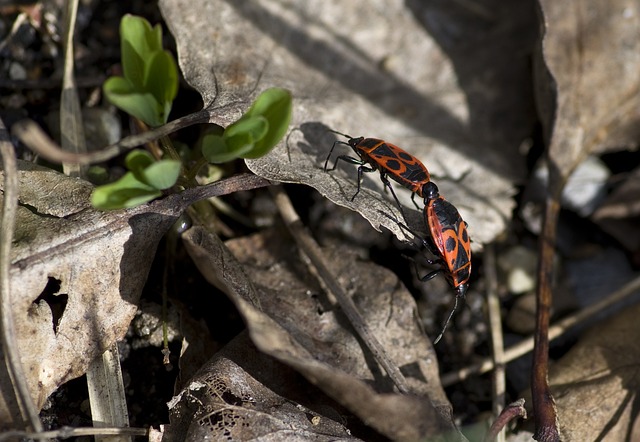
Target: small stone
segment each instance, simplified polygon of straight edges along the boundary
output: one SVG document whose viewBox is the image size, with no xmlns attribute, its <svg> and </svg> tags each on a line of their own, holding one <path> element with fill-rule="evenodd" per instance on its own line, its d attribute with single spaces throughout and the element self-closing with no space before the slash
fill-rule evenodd
<svg viewBox="0 0 640 442">
<path fill-rule="evenodd" d="M 27 76 L 27 72 L 25 68 L 20 64 L 15 62 L 10 64 L 9 71 L 9 77 L 13 80 L 26 80 Z"/>
<path fill-rule="evenodd" d="M 535 278 L 535 274 L 537 266 L 537 256 L 535 252 L 519 245 L 510 249 L 501 255 L 498 260 L 498 264 L 503 272 L 507 275 L 506 278 L 509 292 L 516 294 L 524 293 L 534 289 L 536 283 Z"/>
</svg>

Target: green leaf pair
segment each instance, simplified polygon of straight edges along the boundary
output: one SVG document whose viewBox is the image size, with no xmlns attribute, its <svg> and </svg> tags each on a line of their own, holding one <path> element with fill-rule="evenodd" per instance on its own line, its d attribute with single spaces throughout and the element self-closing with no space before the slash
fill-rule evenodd
<svg viewBox="0 0 640 442">
<path fill-rule="evenodd" d="M 155 161 L 148 152 L 141 150 L 133 150 L 127 156 L 125 160 L 126 165 L 129 170 L 125 175 L 116 182 L 97 187 L 94 191 L 91 198 L 92 205 L 99 209 L 108 210 L 134 207 L 147 202 L 162 195 L 161 191 L 170 188 L 176 183 L 181 167 L 181 162 L 173 160 L 165 160 Z"/>
<path fill-rule="evenodd" d="M 205 135 L 202 140 L 202 154 L 210 163 L 222 163 L 238 158 L 258 158 L 269 152 L 282 138 L 286 132 L 291 119 L 292 107 L 292 99 L 289 91 L 279 88 L 270 88 L 265 91 L 256 99 L 251 107 L 239 120 L 227 127 L 222 135 Z"/>
<path fill-rule="evenodd" d="M 153 127 L 159 126 L 167 122 L 173 101 L 177 95 L 178 87 L 178 70 L 173 56 L 162 48 L 162 31 L 159 24 L 152 28 L 149 22 L 142 18 L 127 14 L 121 21 L 120 30 L 123 77 L 112 77 L 107 80 L 103 87 L 105 95 L 112 103 L 124 111 Z"/>
</svg>

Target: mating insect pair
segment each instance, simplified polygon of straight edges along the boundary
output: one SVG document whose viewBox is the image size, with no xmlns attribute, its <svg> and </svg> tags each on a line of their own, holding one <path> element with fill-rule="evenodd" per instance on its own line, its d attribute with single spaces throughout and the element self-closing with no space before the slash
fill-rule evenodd
<svg viewBox="0 0 640 442">
<path fill-rule="evenodd" d="M 356 138 L 337 132 L 331 131 L 348 138 L 348 142 L 335 141 L 325 162 L 324 168 L 326 172 L 329 160 L 337 143 L 350 146 L 359 158 L 342 155 L 338 156 L 331 171 L 335 169 L 339 160 L 358 165 L 357 190 L 351 199 L 352 202 L 360 191 L 363 172 L 379 171 L 382 182 L 391 192 L 403 216 L 405 216 L 400 203 L 387 176 L 412 191 L 412 202 L 419 209 L 414 199 L 416 193 L 424 199 L 424 222 L 430 234 L 430 239 L 421 238 L 423 245 L 431 251 L 438 259 L 426 261 L 430 264 L 439 264 L 440 268 L 420 278 L 422 282 L 429 280 L 443 272 L 456 293 L 455 304 L 440 333 L 433 343 L 437 343 L 443 335 L 458 306 L 459 300 L 465 297 L 471 272 L 471 257 L 470 240 L 467 229 L 467 224 L 462 219 L 457 209 L 440 195 L 437 185 L 431 181 L 429 172 L 420 160 L 397 146 L 378 139 L 360 137 Z M 407 227 L 400 223 L 401 227 L 409 231 L 415 236 L 420 237 Z"/>
</svg>

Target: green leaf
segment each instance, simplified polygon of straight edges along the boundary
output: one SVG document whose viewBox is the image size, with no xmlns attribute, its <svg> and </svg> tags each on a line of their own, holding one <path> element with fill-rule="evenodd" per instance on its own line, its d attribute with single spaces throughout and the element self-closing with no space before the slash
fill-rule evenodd
<svg viewBox="0 0 640 442">
<path fill-rule="evenodd" d="M 136 89 L 134 84 L 126 78 L 118 76 L 114 76 L 107 79 L 103 85 L 103 89 L 105 94 L 110 100 L 109 95 L 113 94 L 118 95 L 130 94 L 136 92 Z"/>
<path fill-rule="evenodd" d="M 125 164 L 137 180 L 157 190 L 164 190 L 173 186 L 176 182 L 181 170 L 181 163 L 176 160 L 164 160 L 156 161 L 150 153 L 144 150 L 137 149 L 130 152 L 126 157 Z"/>
<path fill-rule="evenodd" d="M 265 135 L 255 142 L 254 148 L 247 153 L 242 155 L 243 158 L 257 158 L 262 156 L 269 152 L 285 135 L 291 119 L 292 109 L 292 98 L 290 92 L 284 89 L 278 88 L 272 88 L 263 92 L 255 101 L 247 113 L 240 120 L 250 117 L 262 116 L 268 121 L 268 131 Z"/>
<path fill-rule="evenodd" d="M 91 198 L 92 205 L 97 209 L 106 210 L 110 210 L 134 207 L 145 203 L 162 195 L 160 191 L 136 179 L 132 172 L 128 172 L 120 179 L 113 183 L 97 187 L 93 192 Z"/>
<path fill-rule="evenodd" d="M 244 154 L 248 152 L 254 148 L 254 139 L 250 132 L 242 132 L 230 137 L 223 137 L 229 152 L 234 154 L 234 158 L 240 158 Z"/>
<path fill-rule="evenodd" d="M 245 115 L 252 116 L 262 115 L 267 117 L 267 115 L 282 108 L 286 111 L 286 107 L 290 107 L 292 99 L 289 91 L 281 88 L 269 88 L 261 93 L 256 99 L 249 110 Z"/>
<path fill-rule="evenodd" d="M 111 210 L 125 208 L 131 208 L 139 206 L 162 196 L 162 192 L 158 190 L 151 190 L 131 188 L 125 188 L 123 189 L 115 190 L 110 193 L 107 202 L 101 206 L 98 204 L 94 204 L 94 207 L 104 210 Z"/>
<path fill-rule="evenodd" d="M 240 157 L 254 148 L 254 144 L 256 140 L 262 138 L 267 132 L 268 128 L 268 124 L 265 118 L 261 116 L 255 117 L 247 117 L 245 116 L 228 127 L 221 136 L 216 133 L 209 133 L 204 136 L 201 141 L 201 150 L 204 157 L 211 163 L 222 163 L 230 161 Z"/>
<path fill-rule="evenodd" d="M 146 70 L 145 67 L 145 58 L 135 50 L 132 42 L 122 39 L 121 44 L 121 61 L 123 69 L 123 75 L 132 85 L 134 89 L 138 91 L 143 90 L 144 86 L 144 79 Z"/>
<path fill-rule="evenodd" d="M 152 94 L 136 91 L 134 86 L 127 79 L 120 77 L 111 77 L 105 83 L 103 87 L 105 95 L 110 102 L 127 113 L 153 127 L 161 125 L 165 122 L 161 116 L 164 112 L 160 111 L 161 107 Z"/>
<path fill-rule="evenodd" d="M 228 127 L 224 132 L 223 136 L 228 143 L 230 139 L 240 136 L 249 135 L 251 145 L 252 143 L 261 139 L 268 133 L 269 125 L 265 117 L 259 116 L 254 117 L 252 116 L 245 116 Z"/>
<path fill-rule="evenodd" d="M 173 57 L 168 51 L 155 51 L 147 61 L 146 74 L 144 90 L 150 92 L 161 105 L 161 118 L 165 124 L 167 120 L 171 109 L 172 103 L 177 94 L 179 85 L 177 66 Z"/>
<path fill-rule="evenodd" d="M 96 184 L 103 184 L 108 182 L 109 174 L 107 168 L 103 166 L 94 166 L 89 167 L 87 171 L 87 178 L 91 183 Z"/>
<path fill-rule="evenodd" d="M 152 155 L 148 152 L 144 150 L 139 149 L 135 149 L 128 153 L 125 159 L 125 163 L 126 167 L 136 175 L 142 173 L 144 169 L 148 167 L 154 163 L 154 159 Z M 138 177 L 139 181 L 141 179 Z"/>
<path fill-rule="evenodd" d="M 219 164 L 233 160 L 239 157 L 237 148 L 228 145 L 222 136 L 211 134 L 207 134 L 202 138 L 201 147 L 202 155 L 211 163 Z M 234 140 L 234 145 L 243 144 L 246 151 L 250 150 L 254 145 L 250 144 L 246 145 L 246 141 Z M 244 132 L 244 136 L 249 137 L 250 136 Z M 239 137 L 243 136 L 241 133 Z"/>
<path fill-rule="evenodd" d="M 177 180 L 181 170 L 181 163 L 176 160 L 161 160 L 152 164 L 143 171 L 144 181 L 156 189 L 165 190 L 173 186 Z"/>
<path fill-rule="evenodd" d="M 256 158 L 265 154 L 277 144 L 286 132 L 291 118 L 292 101 L 290 93 L 284 89 L 272 88 L 264 92 L 258 97 L 249 110 L 238 121 L 227 127 L 222 137 L 211 135 L 203 137 L 202 146 L 202 154 L 210 163 L 220 163 L 232 160 L 239 157 L 246 158 Z"/>
<path fill-rule="evenodd" d="M 127 14 L 121 19 L 120 29 L 122 61 L 124 76 L 135 84 L 136 86 L 140 87 L 145 74 L 145 60 L 148 60 L 152 53 L 158 51 L 162 50 L 162 28 L 158 25 L 152 28 L 149 22 L 144 18 Z"/>
</svg>

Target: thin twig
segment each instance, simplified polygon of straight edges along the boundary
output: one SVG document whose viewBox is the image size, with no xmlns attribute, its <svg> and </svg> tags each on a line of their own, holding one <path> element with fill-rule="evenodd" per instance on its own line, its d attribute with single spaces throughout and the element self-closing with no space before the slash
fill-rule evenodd
<svg viewBox="0 0 640 442">
<path fill-rule="evenodd" d="M 599 302 L 587 307 L 576 313 L 556 322 L 549 330 L 549 339 L 552 340 L 561 336 L 571 328 L 585 322 L 603 311 L 609 307 L 627 298 L 632 295 L 640 289 L 640 277 L 632 280 L 619 289 L 604 298 Z M 448 373 L 441 377 L 442 385 L 446 387 L 468 378 L 473 375 L 483 374 L 493 369 L 493 362 L 491 358 L 485 358 L 484 360 L 456 372 Z M 504 364 L 512 361 L 528 353 L 533 349 L 534 341 L 532 336 L 521 341 L 517 344 L 507 349 L 504 353 Z"/>
<path fill-rule="evenodd" d="M 26 379 L 20 358 L 15 331 L 12 306 L 16 304 L 12 300 L 11 282 L 10 278 L 11 250 L 17 208 L 18 194 L 18 182 L 17 165 L 14 150 L 3 122 L 0 119 L 0 154 L 2 158 L 4 173 L 4 195 L 2 207 L 2 221 L 0 231 L 0 321 L 2 346 L 6 359 L 7 368 L 12 382 L 24 421 L 29 423 L 31 429 L 36 432 L 42 431 L 42 425 L 39 419 L 38 411 L 33 401 Z"/>
<path fill-rule="evenodd" d="M 119 155 L 135 147 L 158 139 L 181 129 L 195 124 L 210 123 L 225 126 L 234 121 L 240 115 L 240 110 L 249 104 L 244 101 L 237 101 L 218 108 L 207 108 L 180 118 L 148 131 L 124 138 L 116 143 L 99 150 L 86 153 L 75 153 L 62 150 L 34 121 L 27 119 L 19 121 L 12 126 L 12 133 L 29 148 L 47 160 L 59 163 L 71 163 L 88 164 L 106 161 Z"/>
<path fill-rule="evenodd" d="M 116 435 L 139 436 L 148 436 L 150 430 L 143 428 L 126 428 L 108 427 L 100 428 L 86 427 L 74 428 L 65 426 L 56 430 L 35 432 L 10 431 L 0 434 L 0 442 L 9 441 L 13 441 L 17 438 L 35 439 L 39 440 L 52 439 L 60 439 L 62 440 L 74 437 L 87 436 L 111 436 Z"/>
<path fill-rule="evenodd" d="M 310 260 L 321 280 L 337 300 L 341 308 L 358 334 L 379 364 L 383 367 L 400 392 L 406 394 L 410 392 L 406 380 L 394 362 L 390 360 L 381 344 L 371 332 L 352 299 L 347 295 L 337 282 L 334 275 L 330 271 L 320 247 L 304 228 L 287 195 L 278 185 L 270 188 L 273 192 L 276 204 L 285 223 L 291 234 L 300 248 Z"/>
<path fill-rule="evenodd" d="M 0 43 L 0 51 L 4 51 L 7 45 L 11 43 L 12 39 L 16 38 L 16 34 L 17 35 L 20 28 L 24 23 L 28 21 L 28 16 L 26 12 L 20 12 L 14 20 L 11 29 L 4 39 Z"/>
<path fill-rule="evenodd" d="M 552 302 L 553 268 L 557 228 L 557 221 L 560 209 L 560 203 L 558 198 L 548 196 L 546 201 L 542 232 L 539 239 L 539 252 L 536 301 L 536 320 L 531 378 L 532 403 L 534 412 L 535 426 L 534 438 L 540 442 L 556 442 L 560 440 L 559 427 L 556 405 L 551 392 L 548 379 L 549 351 L 549 330 Z"/>
<path fill-rule="evenodd" d="M 487 433 L 484 438 L 484 442 L 490 442 L 496 440 L 500 434 L 504 434 L 505 426 L 511 421 L 520 417 L 526 419 L 527 417 L 526 409 L 524 408 L 525 400 L 523 399 L 519 399 L 508 405 L 500 414 L 499 414 Z"/>
<path fill-rule="evenodd" d="M 487 298 L 488 312 L 491 335 L 491 343 L 494 369 L 493 374 L 493 414 L 496 420 L 505 406 L 506 385 L 504 351 L 504 342 L 503 338 L 500 305 L 498 297 L 498 289 L 496 265 L 495 248 L 492 244 L 486 245 L 484 256 L 484 265 L 487 284 Z M 505 436 L 504 431 L 498 433 L 497 440 L 501 442 L 505 440 Z"/>
<path fill-rule="evenodd" d="M 64 150 L 75 153 L 86 153 L 87 150 L 80 103 L 76 86 L 74 72 L 74 53 L 73 38 L 77 14 L 78 0 L 68 0 L 65 11 L 64 30 L 63 40 L 64 48 L 63 80 L 60 105 L 60 120 L 61 146 Z M 67 176 L 85 178 L 87 166 L 74 163 L 63 163 L 63 171 Z"/>
</svg>

